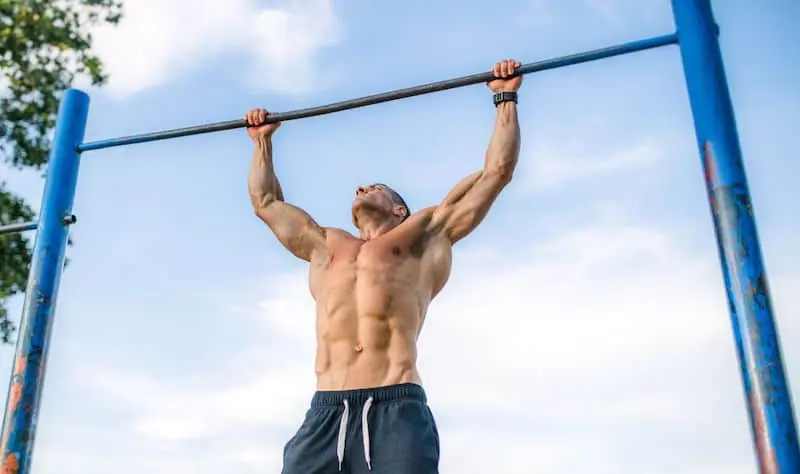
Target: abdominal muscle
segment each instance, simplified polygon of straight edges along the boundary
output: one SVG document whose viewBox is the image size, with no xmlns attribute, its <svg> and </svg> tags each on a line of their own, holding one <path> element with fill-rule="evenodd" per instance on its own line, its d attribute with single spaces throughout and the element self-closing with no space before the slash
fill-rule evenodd
<svg viewBox="0 0 800 474">
<path fill-rule="evenodd" d="M 392 262 L 356 262 L 354 257 L 351 262 L 335 262 L 323 268 L 312 270 L 312 288 L 317 300 L 317 346 L 316 369 L 318 390 L 342 390 L 377 387 L 403 383 L 422 384 L 417 368 L 417 339 L 430 298 L 430 291 L 424 291 L 425 282 L 420 282 L 420 261 L 403 259 Z"/>
</svg>

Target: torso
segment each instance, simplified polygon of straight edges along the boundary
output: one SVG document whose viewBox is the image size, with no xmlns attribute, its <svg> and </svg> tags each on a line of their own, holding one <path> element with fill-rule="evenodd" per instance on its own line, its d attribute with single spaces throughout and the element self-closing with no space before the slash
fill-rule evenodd
<svg viewBox="0 0 800 474">
<path fill-rule="evenodd" d="M 310 266 L 310 289 L 316 303 L 317 354 L 316 358 L 317 390 L 338 390 L 376 387 L 402 383 L 422 383 L 417 368 L 417 338 L 422 328 L 429 304 L 447 282 L 451 266 L 451 244 L 445 237 L 426 235 L 426 229 L 431 216 L 422 210 L 391 231 L 372 240 L 364 241 L 342 230 L 327 229 L 328 254 L 316 256 Z"/>
</svg>

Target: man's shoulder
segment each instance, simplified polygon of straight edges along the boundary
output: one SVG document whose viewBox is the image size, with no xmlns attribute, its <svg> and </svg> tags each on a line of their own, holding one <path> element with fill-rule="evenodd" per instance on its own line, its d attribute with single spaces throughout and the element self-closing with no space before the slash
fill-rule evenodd
<svg viewBox="0 0 800 474">
<path fill-rule="evenodd" d="M 407 222 L 413 221 L 414 222 L 429 222 L 435 213 L 438 206 L 433 206 L 424 208 L 412 213 L 406 221 Z"/>
<path fill-rule="evenodd" d="M 450 242 L 438 228 L 434 224 L 434 219 L 439 206 L 432 206 L 420 210 L 412 214 L 410 218 L 406 220 L 403 225 L 407 225 L 411 229 L 416 229 L 409 232 L 418 243 L 423 245 L 426 252 L 432 249 L 441 249 L 443 246 L 450 247 Z"/>
</svg>

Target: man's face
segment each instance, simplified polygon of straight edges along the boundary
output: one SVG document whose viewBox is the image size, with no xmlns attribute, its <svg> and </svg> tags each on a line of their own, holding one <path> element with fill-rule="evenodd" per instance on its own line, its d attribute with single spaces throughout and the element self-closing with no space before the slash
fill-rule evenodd
<svg viewBox="0 0 800 474">
<path fill-rule="evenodd" d="M 354 211 L 359 208 L 366 207 L 371 209 L 385 212 L 390 215 L 395 205 L 390 191 L 383 186 L 376 184 L 359 186 L 356 190 L 353 206 Z"/>
</svg>

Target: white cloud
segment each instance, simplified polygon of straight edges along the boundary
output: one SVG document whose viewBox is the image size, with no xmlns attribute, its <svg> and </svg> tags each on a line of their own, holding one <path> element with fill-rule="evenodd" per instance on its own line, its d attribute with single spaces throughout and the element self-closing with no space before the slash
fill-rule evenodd
<svg viewBox="0 0 800 474">
<path fill-rule="evenodd" d="M 609 151 L 605 148 L 591 148 L 585 143 L 548 143 L 541 145 L 533 145 L 532 151 L 523 153 L 531 158 L 522 157 L 520 166 L 522 179 L 533 192 L 545 192 L 573 181 L 578 181 L 605 175 L 613 175 L 625 170 L 632 170 L 656 164 L 660 159 L 663 148 L 651 142 L 643 141 L 631 146 Z"/>
<path fill-rule="evenodd" d="M 266 86 L 286 92 L 307 91 L 314 87 L 316 79 L 315 57 L 319 49 L 333 44 L 338 40 L 340 32 L 330 0 L 319 0 L 301 3 L 295 0 L 286 9 L 263 9 L 254 20 L 255 36 L 251 41 L 256 45 L 253 51 L 258 60 L 254 64 L 252 75 L 254 86 L 262 83 Z"/>
<path fill-rule="evenodd" d="M 232 381 L 218 380 L 218 375 L 184 388 L 161 384 L 155 385 L 145 378 L 136 381 L 129 376 L 103 376 L 96 380 L 96 388 L 142 413 L 132 427 L 134 432 L 146 438 L 168 441 L 190 440 L 222 435 L 249 427 L 257 427 L 279 421 L 286 412 L 302 412 L 307 400 L 307 390 L 313 387 L 313 377 L 294 362 L 288 362 L 282 366 L 255 370 L 242 374 L 228 374 Z M 276 390 L 276 386 L 289 387 L 285 390 Z M 291 426 L 295 420 L 285 420 Z"/>
<path fill-rule="evenodd" d="M 242 54 L 249 56 L 251 65 L 240 73 L 244 81 L 258 87 L 293 93 L 305 92 L 317 86 L 316 61 L 319 50 L 336 43 L 340 35 L 340 26 L 329 0 L 287 0 L 272 8 L 263 8 L 254 0 L 160 0 L 128 0 L 124 3 L 125 16 L 117 27 L 102 26 L 94 34 L 94 47 L 105 63 L 110 76 L 107 92 L 119 97 L 164 84 L 197 68 L 205 62 L 225 54 L 235 58 Z"/>
<path fill-rule="evenodd" d="M 420 344 L 421 369 L 442 436 L 442 472 L 485 473 L 502 464 L 504 473 L 553 472 L 640 472 L 645 465 L 651 473 L 684 472 L 744 472 L 752 466 L 726 311 L 715 255 L 697 259 L 684 253 L 673 237 L 655 228 L 600 222 L 582 229 L 575 229 L 537 247 L 513 252 L 458 249 L 452 283 L 432 306 Z M 313 312 L 304 270 L 269 279 L 261 313 L 231 322 L 263 335 L 265 344 L 230 354 L 225 372 L 211 371 L 170 380 L 138 379 L 115 368 L 113 375 L 101 374 L 93 385 L 103 403 L 129 413 L 125 435 L 113 442 L 136 446 L 117 459 L 120 467 L 146 455 L 148 472 L 213 472 L 221 466 L 234 464 L 242 473 L 279 472 L 283 445 L 300 424 L 313 389 Z M 213 455 L 198 446 L 214 446 Z M 678 450 L 690 451 L 675 459 Z"/>
</svg>

